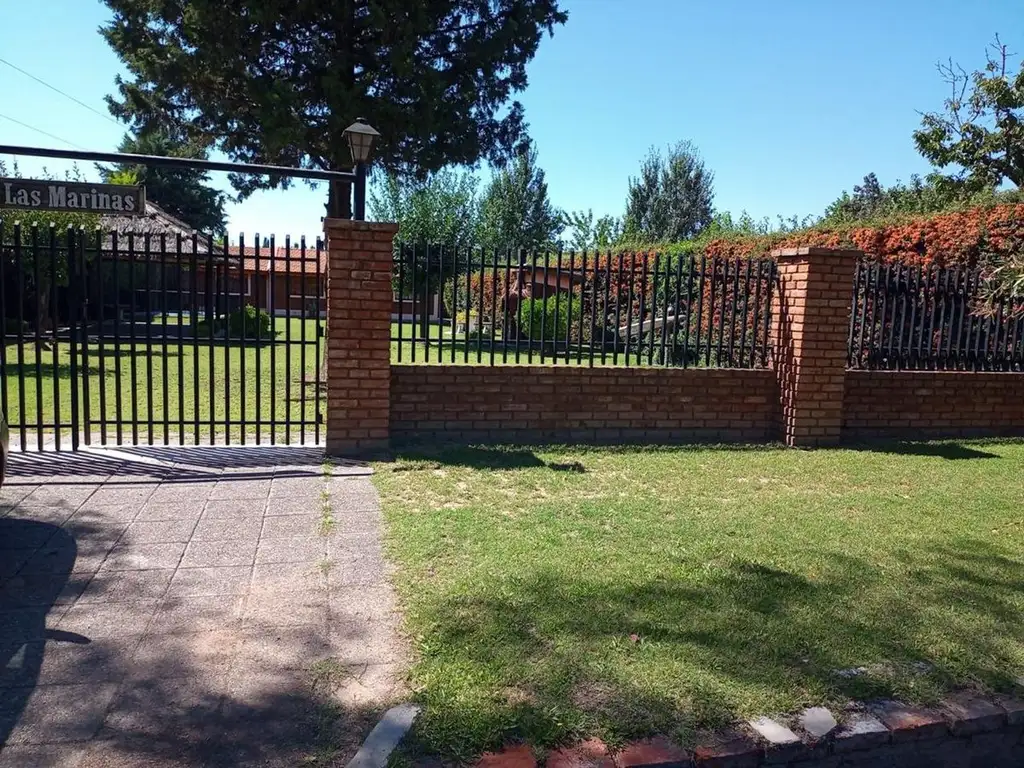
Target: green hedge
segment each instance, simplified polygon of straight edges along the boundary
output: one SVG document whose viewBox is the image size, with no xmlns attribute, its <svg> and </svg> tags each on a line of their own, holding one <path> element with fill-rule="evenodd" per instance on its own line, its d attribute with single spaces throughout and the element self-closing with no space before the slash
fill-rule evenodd
<svg viewBox="0 0 1024 768">
<path fill-rule="evenodd" d="M 580 313 L 580 297 L 557 296 L 523 299 L 518 314 L 520 331 L 523 337 L 538 340 L 542 338 L 554 341 L 565 340 L 572 322 L 574 337 L 579 335 L 578 320 Z"/>
</svg>

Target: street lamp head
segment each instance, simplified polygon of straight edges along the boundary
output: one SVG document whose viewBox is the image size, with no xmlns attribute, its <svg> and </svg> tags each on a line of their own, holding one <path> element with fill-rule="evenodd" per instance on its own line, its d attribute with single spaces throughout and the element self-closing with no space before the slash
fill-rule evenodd
<svg viewBox="0 0 1024 768">
<path fill-rule="evenodd" d="M 349 126 L 343 133 L 348 142 L 353 162 L 358 165 L 368 162 L 375 140 L 381 135 L 362 118 L 357 118 L 356 122 Z"/>
</svg>

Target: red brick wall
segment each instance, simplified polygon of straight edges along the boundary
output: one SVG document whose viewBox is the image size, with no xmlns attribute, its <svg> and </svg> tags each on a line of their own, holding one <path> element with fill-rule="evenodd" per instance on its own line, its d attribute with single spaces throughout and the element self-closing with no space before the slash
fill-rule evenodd
<svg viewBox="0 0 1024 768">
<path fill-rule="evenodd" d="M 521 443 L 543 441 L 662 443 L 706 441 L 737 442 L 763 442 L 773 438 L 778 398 L 774 372 L 768 370 L 640 369 L 527 366 L 392 365 L 390 427 L 393 444 L 415 441 L 473 441 Z"/>
<path fill-rule="evenodd" d="M 880 438 L 908 438 L 1015 435 L 1024 435 L 1024 374 L 1013 373 L 847 371 L 845 382 L 843 421 L 843 439 L 848 440 Z"/>
</svg>

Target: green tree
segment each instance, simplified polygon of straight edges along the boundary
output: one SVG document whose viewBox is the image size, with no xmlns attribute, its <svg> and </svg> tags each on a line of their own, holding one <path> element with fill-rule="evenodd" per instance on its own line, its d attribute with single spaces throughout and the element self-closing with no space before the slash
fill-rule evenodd
<svg viewBox="0 0 1024 768">
<path fill-rule="evenodd" d="M 544 171 L 538 166 L 536 149 L 531 146 L 522 152 L 507 166 L 497 171 L 484 192 L 480 207 L 479 243 L 486 249 L 520 248 L 529 249 L 543 248 L 553 245 L 564 226 L 563 214 L 549 200 Z"/>
<path fill-rule="evenodd" d="M 543 35 L 568 20 L 557 0 L 332 0 L 262 0 L 250 2 L 216 0 L 104 0 L 114 15 L 100 31 L 126 66 L 130 78 L 117 80 L 119 96 L 107 99 L 112 112 L 136 126 L 167 125 L 209 148 L 215 148 L 240 161 L 329 169 L 351 167 L 351 156 L 341 133 L 360 114 L 382 133 L 375 150 L 379 166 L 388 171 L 428 174 L 448 165 L 472 165 L 484 158 L 498 162 L 513 155 L 526 134 L 523 107 L 511 97 L 527 88 L 526 66 L 536 53 Z M 232 177 L 232 183 L 243 197 L 257 189 L 289 186 L 288 177 Z M 335 190 L 347 200 L 344 188 Z"/>
<path fill-rule="evenodd" d="M 393 173 L 383 174 L 379 184 L 371 189 L 368 202 L 371 217 L 378 220 L 398 222 L 400 227 L 396 240 L 403 243 L 441 245 L 461 248 L 475 244 L 479 205 L 477 189 L 479 182 L 473 173 L 444 168 L 421 181 L 411 177 L 401 177 Z"/>
<path fill-rule="evenodd" d="M 899 181 L 888 187 L 882 185 L 874 173 L 868 173 L 860 185 L 854 185 L 852 195 L 846 191 L 826 208 L 822 221 L 826 224 L 839 224 L 882 219 L 902 215 L 917 215 L 941 212 L 966 204 L 987 194 L 995 194 L 991 188 L 974 194 L 966 185 L 949 181 L 933 173 L 926 180 L 915 174 L 911 176 L 909 185 Z"/>
<path fill-rule="evenodd" d="M 631 239 L 649 242 L 673 242 L 695 238 L 713 222 L 713 173 L 707 169 L 695 146 L 686 140 L 669 147 L 666 156 L 653 147 L 642 164 L 639 177 L 630 179 L 624 223 L 625 235 Z"/>
<path fill-rule="evenodd" d="M 943 111 L 923 114 L 921 128 L 914 133 L 914 141 L 921 154 L 938 168 L 959 167 L 959 171 L 947 178 L 951 181 L 964 183 L 970 191 L 979 191 L 1008 181 L 1020 188 L 1024 188 L 1024 63 L 1015 74 L 1010 66 L 1008 48 L 997 36 L 987 53 L 985 68 L 969 74 L 951 61 L 938 65 L 939 72 L 951 89 L 950 97 L 945 100 Z"/>
<path fill-rule="evenodd" d="M 622 236 L 622 223 L 620 218 L 609 215 L 600 216 L 595 220 L 592 209 L 568 212 L 565 216 L 565 224 L 570 229 L 569 246 L 574 250 L 610 248 Z"/>
<path fill-rule="evenodd" d="M 153 166 L 120 164 L 110 167 L 97 166 L 105 182 L 112 183 L 145 183 L 147 199 L 198 231 L 219 235 L 226 232 L 225 194 L 208 185 L 209 175 L 203 171 Z M 128 153 L 189 158 L 206 158 L 207 153 L 200 144 L 181 137 L 175 137 L 163 129 L 154 129 L 135 135 L 125 135 L 119 146 L 119 151 Z"/>
</svg>

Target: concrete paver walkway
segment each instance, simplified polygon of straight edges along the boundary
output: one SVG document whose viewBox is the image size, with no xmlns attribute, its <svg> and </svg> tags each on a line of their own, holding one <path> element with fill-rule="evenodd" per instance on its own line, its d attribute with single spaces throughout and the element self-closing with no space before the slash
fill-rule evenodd
<svg viewBox="0 0 1024 768">
<path fill-rule="evenodd" d="M 394 600 L 381 552 L 379 503 L 366 466 L 324 466 L 317 450 L 277 447 L 137 447 L 72 454 L 14 454 L 0 499 L 0 766 L 180 766 L 333 764 L 354 752 L 381 712 L 401 696 L 406 654 L 397 634 Z"/>
</svg>

